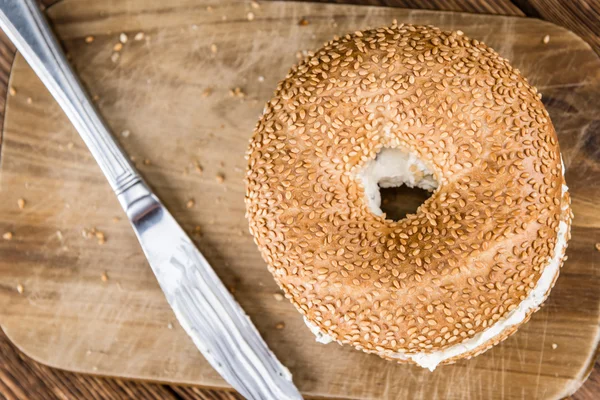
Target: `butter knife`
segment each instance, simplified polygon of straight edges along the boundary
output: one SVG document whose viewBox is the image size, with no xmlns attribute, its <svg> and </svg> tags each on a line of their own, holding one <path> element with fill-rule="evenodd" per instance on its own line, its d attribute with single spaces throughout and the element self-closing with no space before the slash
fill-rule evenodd
<svg viewBox="0 0 600 400">
<path fill-rule="evenodd" d="M 153 271 L 177 319 L 203 355 L 228 383 L 248 399 L 267 399 L 272 400 L 303 399 L 291 380 L 291 375 L 270 350 L 249 318 L 228 291 L 209 264 L 184 231 L 149 188 L 129 161 L 127 156 L 114 139 L 73 72 L 49 26 L 34 0 L 0 0 L 0 26 L 15 45 L 70 119 L 99 165 L 130 221 Z"/>
</svg>

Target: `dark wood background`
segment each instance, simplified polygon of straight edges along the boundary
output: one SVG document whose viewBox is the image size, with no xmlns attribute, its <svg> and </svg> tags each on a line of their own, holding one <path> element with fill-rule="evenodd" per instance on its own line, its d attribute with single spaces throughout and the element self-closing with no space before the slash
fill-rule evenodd
<svg viewBox="0 0 600 400">
<path fill-rule="evenodd" d="M 78 374 L 51 368 L 38 363 L 23 354 L 11 344 L 0 329 L 0 399 L 16 400 L 35 399 L 146 399 L 226 400 L 241 399 L 240 395 L 230 392 L 191 387 L 167 385 L 129 381 Z M 337 0 L 341 3 L 378 5 L 396 7 L 531 17 L 543 19 L 565 27 L 576 33 L 589 43 L 595 52 L 600 55 L 600 0 Z M 0 31 L 0 126 L 3 122 L 8 79 L 15 49 Z M 600 398 L 600 363 L 596 362 L 590 378 L 572 398 L 578 400 L 593 400 Z M 53 4 L 58 0 L 41 0 L 43 7 Z"/>
</svg>

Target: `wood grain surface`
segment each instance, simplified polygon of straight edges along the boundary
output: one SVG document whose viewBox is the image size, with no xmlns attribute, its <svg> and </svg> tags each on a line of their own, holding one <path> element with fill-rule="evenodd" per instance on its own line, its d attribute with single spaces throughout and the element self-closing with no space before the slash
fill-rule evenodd
<svg viewBox="0 0 600 400">
<path fill-rule="evenodd" d="M 20 71 L 24 74 L 19 82 L 25 82 L 16 86 L 16 74 L 14 83 L 18 90 L 17 96 L 10 101 L 15 101 L 15 109 L 10 106 L 9 113 L 9 123 L 13 110 L 21 110 L 14 113 L 20 112 L 24 114 L 21 120 L 16 120 L 13 135 L 13 144 L 18 156 L 15 160 L 22 156 L 21 161 L 26 161 L 24 165 L 29 163 L 34 165 L 28 168 L 33 168 L 35 172 L 16 172 L 15 176 L 18 181 L 19 175 L 27 173 L 31 176 L 41 177 L 44 178 L 36 183 L 40 185 L 37 189 L 42 192 L 48 189 L 55 190 L 64 190 L 64 187 L 58 188 L 52 184 L 48 185 L 49 182 L 57 180 L 59 178 L 65 180 L 64 173 L 68 171 L 67 181 L 72 178 L 80 179 L 82 178 L 75 178 L 83 173 L 84 179 L 88 180 L 83 187 L 79 182 L 79 189 L 86 190 L 89 186 L 92 190 L 87 195 L 100 197 L 102 201 L 110 197 L 106 195 L 106 190 L 102 188 L 103 183 L 102 179 L 97 172 L 93 163 L 86 155 L 85 149 L 77 142 L 78 139 L 72 131 L 72 139 L 65 141 L 63 135 L 67 134 L 69 130 L 65 128 L 66 120 L 52 103 L 48 96 L 40 96 L 40 98 L 34 98 L 34 95 L 38 95 L 42 90 L 35 84 L 29 85 L 29 81 L 36 81 L 31 76 L 27 74 L 25 65 L 21 62 L 20 66 L 21 70 L 15 69 L 15 71 Z M 132 89 L 131 77 L 126 75 L 123 71 L 114 71 L 119 69 L 107 67 L 106 55 L 110 56 L 110 50 L 107 52 L 114 43 L 116 35 L 120 32 L 121 26 L 113 32 L 107 34 L 103 32 L 96 34 L 97 39 L 92 45 L 86 46 L 82 44 L 83 37 L 88 34 L 95 34 L 93 32 L 81 30 L 77 30 L 81 28 L 76 19 L 72 18 L 72 12 L 80 12 L 87 11 L 83 14 L 87 20 L 92 20 L 92 27 L 99 30 L 103 29 L 101 22 L 96 21 L 92 16 L 97 15 L 103 11 L 101 8 L 90 7 L 87 3 L 79 9 L 75 8 L 67 11 L 66 7 L 62 12 L 58 9 L 55 11 L 51 9 L 51 15 L 56 23 L 61 37 L 65 38 L 65 45 L 72 55 L 75 63 L 78 67 L 85 81 L 94 93 L 94 84 L 101 84 L 103 87 L 97 87 L 96 93 L 100 95 L 99 104 L 103 112 L 108 118 L 111 125 L 120 131 L 115 125 L 115 122 L 129 121 L 130 115 L 123 114 L 122 108 L 118 109 L 124 105 L 118 103 L 117 96 L 127 99 L 129 95 L 132 103 L 139 104 L 145 104 L 130 92 L 139 91 L 139 88 Z M 597 84 L 597 75 L 592 75 L 591 81 L 581 79 L 581 77 L 577 78 L 576 69 L 572 68 L 576 72 L 571 72 L 565 76 L 555 76 L 558 74 L 547 72 L 548 76 L 546 80 L 542 80 L 542 85 L 535 81 L 534 77 L 528 71 L 526 67 L 522 68 L 526 75 L 531 77 L 537 85 L 541 88 L 544 95 L 550 94 L 549 98 L 546 102 L 556 125 L 558 123 L 554 113 L 557 113 L 558 121 L 562 121 L 564 125 L 565 131 L 574 132 L 569 137 L 578 139 L 572 141 L 566 147 L 561 136 L 561 143 L 563 146 L 563 150 L 572 149 L 571 160 L 567 160 L 568 152 L 564 151 L 567 164 L 576 163 L 571 165 L 584 165 L 586 168 L 584 172 L 588 175 L 597 173 L 597 169 L 593 163 L 593 161 L 598 159 L 597 149 L 598 145 L 594 140 L 597 136 L 597 123 L 591 115 L 590 104 L 597 103 L 597 93 L 589 91 L 587 88 L 591 82 Z M 228 187 L 229 179 L 237 173 L 234 165 L 225 165 L 221 168 L 218 164 L 220 160 L 216 159 L 211 159 L 211 154 L 196 154 L 193 156 L 204 156 L 198 158 L 205 162 L 205 174 L 203 178 L 196 178 L 200 180 L 191 180 L 191 183 L 178 174 L 183 172 L 185 167 L 178 169 L 169 164 L 170 160 L 166 159 L 167 163 L 157 162 L 156 159 L 160 159 L 160 153 L 163 149 L 154 149 L 146 147 L 145 141 L 147 140 L 148 136 L 142 136 L 138 133 L 138 129 L 133 129 L 130 138 L 133 143 L 125 144 L 131 146 L 129 149 L 132 154 L 136 152 L 144 157 L 149 154 L 148 160 L 151 160 L 151 165 L 144 165 L 142 158 L 141 166 L 146 176 L 152 183 L 164 181 L 167 177 L 162 175 L 172 175 L 171 179 L 177 180 L 181 180 L 180 184 L 176 184 L 171 186 L 157 183 L 156 188 L 161 196 L 167 200 L 166 197 L 171 199 L 166 203 L 173 209 L 177 210 L 179 219 L 184 220 L 188 217 L 202 219 L 204 215 L 196 215 L 196 209 L 190 210 L 186 209 L 184 205 L 190 194 L 203 199 L 211 199 L 211 196 L 205 196 L 205 192 L 211 192 L 213 183 L 208 183 L 209 180 L 213 180 L 216 173 L 222 172 L 226 173 L 226 186 L 231 193 L 236 191 L 235 185 L 240 184 L 238 182 L 230 188 Z M 47 199 L 54 198 L 57 196 L 50 196 L 46 193 L 40 194 L 39 191 L 36 195 L 36 188 L 33 186 L 33 197 L 30 198 L 26 207 L 30 216 L 23 220 L 23 214 L 16 219 L 11 220 L 12 226 L 23 228 L 22 232 L 25 236 L 21 241 L 16 234 L 14 239 L 8 246 L 15 251 L 12 253 L 6 253 L 13 257 L 9 261 L 14 262 L 18 259 L 14 253 L 25 253 L 30 263 L 35 263 L 38 265 L 43 262 L 48 253 L 31 251 L 31 245 L 45 246 L 46 250 L 53 247 L 53 243 L 44 242 L 44 238 L 47 238 L 49 234 L 54 234 L 53 229 L 57 226 L 47 225 L 49 220 L 56 225 L 56 221 L 60 219 L 61 223 L 71 224 L 75 221 L 64 218 L 67 211 L 62 210 L 59 219 L 56 214 L 52 215 L 53 204 L 41 205 Z M 90 259 L 85 258 L 81 261 L 81 256 L 77 256 L 76 262 L 84 263 L 89 270 L 84 274 L 86 279 L 93 285 L 98 284 L 101 280 L 98 274 L 98 266 L 94 267 L 89 260 L 96 262 L 94 256 L 99 254 L 102 258 L 102 253 L 111 252 L 122 254 L 123 249 L 116 248 L 110 249 L 109 246 L 116 241 L 121 240 L 119 235 L 126 234 L 126 229 L 118 231 L 125 226 L 122 221 L 119 223 L 115 223 L 118 228 L 110 228 L 106 229 L 108 239 L 106 245 L 100 251 L 93 241 L 88 240 L 75 245 L 74 251 L 78 254 L 89 252 L 91 253 Z M 216 91 L 209 97 L 211 100 L 219 98 L 217 102 L 219 106 L 224 107 L 230 106 L 234 104 L 233 108 L 226 112 L 235 113 L 238 118 L 244 117 L 244 107 L 248 107 L 252 110 L 255 105 L 251 104 L 254 100 L 258 100 L 262 101 L 268 98 L 269 92 L 275 84 L 268 79 L 276 79 L 265 74 L 265 78 L 264 86 L 271 86 L 265 90 L 261 86 L 255 91 L 248 87 L 244 87 L 248 94 L 245 99 L 229 98 L 227 92 L 228 87 L 223 87 Z M 588 217 L 585 221 L 581 220 L 583 231 L 588 237 L 576 254 L 577 258 L 580 258 L 579 262 L 584 262 L 586 257 L 593 257 L 593 248 L 594 234 L 597 235 L 597 222 L 594 218 L 594 214 L 587 215 L 583 214 Z M 217 228 L 211 228 L 210 219 L 206 221 L 201 221 L 205 231 L 204 236 L 200 242 L 202 250 L 210 253 L 213 246 L 219 246 L 219 239 L 216 239 L 216 243 L 205 244 L 208 238 L 224 238 L 226 246 L 227 242 L 227 232 L 230 232 L 229 226 L 221 231 Z M 52 296 L 63 292 L 59 291 L 45 289 L 37 291 L 38 297 L 30 296 L 36 293 L 36 288 L 28 283 L 25 286 L 25 297 L 30 304 L 33 300 L 39 303 L 32 306 L 36 306 L 46 301 L 55 301 Z M 109 387 L 112 389 L 97 389 L 100 390 L 105 390 L 106 395 L 97 395 L 100 397 L 106 396 L 107 397 L 112 396 L 111 390 L 115 390 L 114 397 L 122 396 L 115 387 L 122 387 L 122 382 L 118 384 L 114 384 L 115 381 L 85 377 L 91 379 L 81 386 L 88 387 L 95 387 L 102 388 Z M 140 385 L 140 388 L 126 390 L 148 390 L 148 393 L 156 393 L 152 390 L 157 390 L 156 398 L 168 398 L 159 391 L 166 390 L 174 396 L 178 396 L 182 397 L 195 395 L 196 388 L 188 393 L 187 391 L 179 393 L 178 390 L 172 387 L 167 390 L 165 386 L 134 384 L 130 385 Z M 238 279 L 234 279 L 229 283 L 236 288 L 236 296 L 252 296 L 253 294 L 248 292 L 253 288 L 252 279 L 248 282 L 245 277 L 239 277 Z M 53 284 L 58 280 L 73 278 L 74 273 L 79 273 L 81 268 L 73 268 L 61 271 L 62 265 L 56 265 L 55 270 L 48 271 Z M 234 126 L 226 126 L 219 135 L 238 138 L 248 133 L 242 132 L 236 132 L 240 127 L 226 119 L 227 123 Z M 5 138 L 3 143 L 2 169 L 0 174 L 3 174 L 6 164 L 11 158 L 6 156 L 6 147 L 10 149 L 11 143 L 10 136 L 11 130 L 7 129 Z M 41 163 L 37 163 L 26 156 L 27 151 L 38 150 L 48 159 Z M 141 329 L 154 329 L 161 324 L 155 320 L 149 324 L 145 321 L 136 320 L 134 324 L 134 328 Z M 581 189 L 582 194 L 581 198 L 588 202 L 589 198 L 594 199 L 593 185 L 586 185 L 591 187 Z M 106 225 L 106 214 L 101 213 L 106 210 L 101 209 L 91 216 L 90 226 L 94 222 L 94 218 L 99 218 L 96 220 Z M 230 144 L 234 146 L 239 146 L 233 143 L 224 143 L 220 141 L 223 138 L 218 137 L 216 138 L 209 138 L 209 142 L 214 141 L 213 143 L 207 143 L 208 146 L 214 146 L 222 148 Z M 595 70 L 594 65 L 587 65 L 593 59 L 582 59 L 576 56 L 579 65 L 584 65 L 581 67 L 585 72 L 587 67 L 591 71 Z M 6 292 L 13 297 L 15 290 L 15 284 L 5 285 L 3 281 L 0 292 Z M 73 262 L 73 260 L 61 254 L 52 254 L 58 264 L 64 262 Z M 136 272 L 146 267 L 141 265 L 144 263 L 132 256 L 131 260 L 131 264 L 126 267 L 133 268 L 133 264 L 139 264 L 135 268 Z M 293 320 L 289 324 L 286 318 L 286 327 L 282 332 L 287 334 L 290 330 L 295 331 L 297 327 L 299 331 L 304 328 L 295 326 Z M 232 194 L 228 192 L 222 195 L 221 203 L 222 207 L 231 204 L 229 200 L 236 201 L 231 197 L 226 197 Z M 118 270 L 114 272 L 109 271 L 109 279 L 107 284 L 116 284 L 115 277 L 119 277 L 121 272 Z M 137 288 L 143 292 L 152 279 L 147 280 L 147 276 L 143 276 L 142 280 Z M 214 263 L 218 263 L 228 257 L 217 254 L 213 254 L 208 258 Z M 81 377 L 78 375 L 65 373 L 61 372 L 60 378 L 56 378 L 56 382 L 62 382 L 65 380 L 69 380 L 68 376 Z M 186 160 L 191 161 L 188 150 L 184 145 L 176 154 L 187 156 Z M 12 204 L 10 210 L 14 213 L 15 204 L 16 206 L 16 198 L 20 195 L 18 190 L 12 190 L 11 194 L 15 199 L 10 199 L 15 200 Z M 11 218 L 0 212 L 0 229 L 4 228 L 7 225 L 1 225 Z M 533 58 L 542 58 L 546 57 L 543 52 L 535 47 L 535 54 L 529 55 Z M 328 33 L 319 29 L 318 22 L 311 22 L 311 30 L 315 30 L 320 34 Z M 41 120 L 48 123 L 41 129 L 29 129 L 40 125 L 35 125 L 35 120 Z M 550 316 L 545 312 L 549 308 L 562 306 L 557 301 L 557 304 L 552 304 L 539 313 L 545 313 L 546 323 Z M 136 242 L 127 242 L 122 244 L 127 249 L 136 249 Z M 586 293 L 586 288 L 582 287 L 580 291 L 581 298 L 590 300 Z M 121 10 L 113 8 L 107 12 L 109 13 L 102 16 L 104 20 L 112 11 L 117 15 L 119 11 L 124 12 L 122 8 Z M 48 138 L 52 138 L 56 139 L 55 144 L 59 144 L 55 149 L 48 144 Z M 84 209 L 88 209 L 93 210 L 94 203 L 84 204 L 78 206 Z M 274 320 L 263 326 L 264 329 L 273 331 Z M 554 37 L 562 38 L 562 35 L 553 33 L 552 28 L 546 31 L 552 33 L 552 39 L 551 43 L 554 44 Z M 549 57 L 551 62 L 559 71 L 563 71 L 560 67 L 560 62 L 556 63 L 552 57 Z M 180 88 L 181 82 L 170 82 L 170 91 L 173 87 Z M 168 104 L 163 106 L 165 110 L 156 109 L 156 113 L 167 111 L 172 111 Z M 35 272 L 37 279 L 43 278 L 44 272 L 38 269 Z M 6 382 L 11 382 L 10 378 L 5 377 L 10 374 L 10 370 L 1 380 L 6 387 Z M 308 21 L 318 21 L 317 17 L 311 18 L 311 13 L 305 13 L 301 16 L 308 16 Z M 164 78 L 164 70 L 159 66 L 153 65 L 153 67 L 158 68 L 159 76 Z M 61 329 L 61 335 L 63 335 L 65 330 L 68 330 L 68 327 L 53 326 L 53 329 Z M 539 45 L 541 31 L 533 31 L 536 35 L 536 43 Z M 173 51 L 165 48 L 163 52 L 165 57 L 172 55 Z M 40 338 L 31 333 L 30 339 L 37 341 L 44 340 L 44 337 Z M 451 24 L 461 24 L 465 22 L 455 20 L 456 16 L 452 16 Z M 286 68 L 280 67 L 274 68 L 268 72 L 277 71 L 277 68 L 281 68 L 286 69 L 291 60 L 287 60 L 288 64 L 281 64 Z M 27 104 L 27 95 L 29 89 L 32 99 L 32 104 Z M 136 70 L 140 75 L 140 79 L 149 72 L 142 70 Z M 118 214 L 118 207 L 112 207 L 111 211 L 111 215 Z M 144 308 L 151 308 L 154 313 L 156 311 L 152 308 L 156 304 L 144 304 Z M 218 271 L 222 277 L 227 278 L 223 273 L 231 272 L 226 269 Z M 137 279 L 132 272 L 130 276 L 126 274 L 125 278 L 133 280 Z M 80 292 L 72 294 L 75 298 L 82 297 L 81 288 L 79 288 Z M 202 98 L 200 88 L 192 94 L 196 94 L 198 98 Z M 32 187 L 29 187 L 26 192 L 21 192 L 22 196 L 29 195 Z M 162 316 L 169 313 L 163 314 L 162 306 L 158 306 L 159 310 L 158 315 Z M 532 66 L 530 70 L 544 69 L 543 64 L 542 66 L 536 65 L 535 69 Z M 588 207 L 586 204 L 580 204 L 581 209 L 585 212 Z M 195 222 L 190 221 L 187 226 L 193 230 Z M 266 299 L 261 299 L 267 309 L 270 306 Z M 142 55 L 137 63 L 149 60 Z M 593 283 L 597 284 L 597 280 L 589 283 L 588 288 L 593 289 Z M 41 218 L 44 219 L 44 224 L 40 224 L 34 222 Z M 231 26 L 226 32 L 231 32 L 238 28 Z M 6 59 L 10 60 L 10 48 L 6 53 Z M 185 100 L 176 98 L 171 101 L 178 105 L 178 101 Z M 37 231 L 40 225 L 44 225 L 45 231 Z M 193 174 L 193 161 L 191 165 L 186 165 Z M 493 38 L 486 38 L 486 42 L 493 44 Z M 142 300 L 147 293 L 141 293 L 138 300 Z M 90 296 L 93 291 L 89 293 L 84 290 L 83 296 Z M 39 368 L 48 370 L 51 376 L 53 370 L 39 366 Z M 176 139 L 178 132 L 168 134 Z M 17 362 L 10 361 L 10 365 L 22 365 Z M 57 131 L 48 137 L 48 130 Z M 236 24 L 242 22 L 244 15 L 237 20 Z M 148 75 L 151 76 L 157 76 L 156 70 Z M 33 325 L 29 328 L 35 328 L 36 321 L 30 321 Z M 514 55 L 509 57 L 518 65 Z M 588 131 L 582 131 L 582 126 L 587 126 Z M 586 247 L 591 243 L 591 254 Z M 96 365 L 97 371 L 93 370 L 91 365 L 92 371 L 98 373 L 100 368 Z M 460 27 L 469 34 L 471 34 L 470 30 Z M 126 10 L 127 13 L 133 12 L 131 7 Z M 480 29 L 480 32 L 484 31 L 484 27 L 480 27 L 474 30 Z M 168 339 L 170 340 L 183 341 L 178 335 L 179 339 Z M 579 52 L 581 48 L 574 46 L 575 50 Z M 502 53 L 501 46 L 499 42 L 498 50 Z M 2 191 L 4 192 L 6 186 L 3 182 Z M 214 212 L 218 212 L 220 207 L 215 207 Z M 581 324 L 586 316 L 582 315 L 583 320 L 577 321 Z M 36 376 L 43 373 L 37 372 L 32 375 Z M 65 232 L 69 231 L 74 227 L 70 226 Z M 267 292 L 268 296 L 272 296 L 273 292 Z M 73 148 L 69 149 L 71 141 L 73 144 Z M 553 330 L 552 326 L 543 328 Z M 156 153 L 157 157 L 152 156 L 154 150 Z M 71 396 L 75 393 L 64 392 Z M 258 21 L 260 12 L 256 12 Z M 533 32 L 528 30 L 527 32 L 530 36 Z M 23 276 L 19 276 L 17 280 L 22 280 Z M 161 50 L 160 45 L 158 48 L 152 51 Z M 562 41 L 562 45 L 570 44 Z M 177 123 L 172 125 L 178 129 Z M 219 225 L 219 221 L 215 221 L 215 225 Z M 177 34 L 170 32 L 168 33 L 176 36 Z M 103 62 L 100 57 L 106 57 Z M 243 84 L 236 82 L 232 82 L 232 84 Z M 114 268 L 124 268 L 119 265 Z M 176 58 L 178 63 L 183 61 Z M 122 81 L 125 81 L 125 85 L 121 85 Z M 221 126 L 213 128 L 219 130 Z M 209 187 L 202 187 L 205 183 Z M 166 18 L 167 23 L 172 21 Z M 599 70 L 596 64 L 595 71 Z M 127 279 L 123 279 L 122 282 L 127 282 Z M 577 132 L 581 137 L 576 137 Z M 211 169 L 214 165 L 218 168 Z M 40 175 L 40 170 L 45 171 Z M 0 247 L 0 252 L 5 248 Z M 207 85 L 203 81 L 201 85 Z M 259 96 L 267 96 L 264 99 Z M 18 168 L 18 162 L 14 166 Z M 70 171 L 73 167 L 76 171 Z M 196 189 L 196 185 L 202 186 Z M 79 234 L 76 228 L 75 234 Z M 45 342 L 46 348 L 49 342 Z M 63 149 L 59 148 L 62 143 Z M 161 348 L 160 343 L 156 346 Z M 15 368 L 16 372 L 21 369 Z M 569 180 L 572 190 L 573 186 Z M 119 61 L 124 62 L 125 58 Z M 60 275 L 65 272 L 67 275 Z M 343 25 L 338 23 L 338 27 Z M 172 25 L 173 30 L 176 25 Z M 168 42 L 168 38 L 163 40 Z M 235 58 L 230 53 L 230 57 Z M 72 151 L 75 155 L 70 155 Z M 223 171 L 218 171 L 220 167 Z M 166 329 L 163 325 L 161 329 Z M 524 62 L 527 58 L 528 57 L 524 57 Z M 16 63 L 15 68 L 19 67 Z M 159 143 L 158 139 L 154 142 Z M 178 176 L 173 175 L 177 172 Z M 575 257 L 570 254 L 572 259 Z M 350 23 L 356 23 L 355 20 Z M 50 295 L 46 297 L 43 294 Z M 258 298 L 260 304 L 261 298 Z M 182 334 L 179 331 L 177 335 Z M 225 47 L 219 46 L 220 49 Z M 154 58 L 156 55 L 151 54 Z M 250 304 L 248 307 L 253 308 Z M 168 17 L 170 13 L 166 13 Z M 488 25 L 487 29 L 491 29 Z M 175 51 L 175 55 L 179 54 Z M 556 78 L 559 82 L 555 82 Z M 203 246 L 207 246 L 206 250 Z M 88 312 L 92 312 L 91 308 Z M 168 322 L 166 328 L 168 330 Z M 266 332 L 262 328 L 261 331 Z M 271 335 L 267 332 L 267 336 Z M 2 349 L 10 347 L 6 346 Z M 110 384 L 106 382 L 114 382 Z M 231 40 L 231 38 L 227 39 L 224 40 Z M 521 46 L 526 46 L 526 43 Z M 227 58 L 227 55 L 222 56 Z M 184 83 L 189 85 L 189 82 Z M 235 130 L 232 133 L 231 129 Z M 145 132 L 144 135 L 149 135 Z M 60 172 L 57 172 L 57 167 Z M 568 174 L 567 179 L 570 179 Z M 233 193 L 234 197 L 237 194 Z M 535 79 L 542 79 L 538 77 Z M 176 192 L 184 190 L 179 193 Z M 124 50 L 123 54 L 126 54 Z M 11 64 L 7 63 L 7 66 Z M 59 165 L 56 165 L 57 161 Z M 212 200 L 216 200 L 218 197 Z M 10 335 L 10 329 L 8 331 Z"/>
</svg>

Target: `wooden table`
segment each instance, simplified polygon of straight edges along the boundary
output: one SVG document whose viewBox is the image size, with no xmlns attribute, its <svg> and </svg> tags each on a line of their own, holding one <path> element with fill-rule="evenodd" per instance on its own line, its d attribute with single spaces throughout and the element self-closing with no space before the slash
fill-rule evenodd
<svg viewBox="0 0 600 400">
<path fill-rule="evenodd" d="M 0 399 L 79 399 L 83 398 L 98 399 L 237 399 L 241 397 L 235 393 L 205 389 L 110 379 L 72 373 L 50 368 L 38 363 L 19 352 L 0 330 Z M 577 33 L 589 43 L 600 56 L 600 0 L 443 0 L 343 0 L 337 2 L 455 11 L 532 17 L 544 19 L 563 26 Z M 15 49 L 0 31 L 0 111 L 0 124 L 3 119 L 8 77 Z M 597 362 L 588 381 L 572 398 L 576 399 L 594 399 L 600 397 L 600 363 Z M 42 0 L 43 5 L 49 6 L 58 0 Z"/>
</svg>

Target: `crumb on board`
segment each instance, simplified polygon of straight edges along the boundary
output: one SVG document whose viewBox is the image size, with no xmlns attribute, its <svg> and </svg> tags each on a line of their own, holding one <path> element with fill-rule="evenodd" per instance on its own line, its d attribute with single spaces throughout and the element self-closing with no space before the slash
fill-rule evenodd
<svg viewBox="0 0 600 400">
<path fill-rule="evenodd" d="M 123 43 L 119 42 L 117 43 L 113 46 L 113 51 L 118 52 L 120 52 L 123 48 Z"/>
<path fill-rule="evenodd" d="M 14 236 L 12 232 L 8 231 L 10 232 L 5 232 L 2 236 L 3 239 L 9 241 L 7 240 L 12 240 Z"/>
<path fill-rule="evenodd" d="M 101 276 L 102 283 L 103 282 L 107 282 L 109 279 L 107 272 L 103 272 Z"/>
<path fill-rule="evenodd" d="M 186 204 L 186 208 L 188 208 L 189 209 L 194 207 L 195 205 L 195 200 L 193 199 L 189 199 Z"/>
<path fill-rule="evenodd" d="M 280 322 L 275 325 L 275 327 L 276 329 L 281 330 L 285 328 L 285 324 L 282 322 Z"/>
<path fill-rule="evenodd" d="M 248 11 L 247 16 L 248 21 L 253 21 L 255 18 L 255 14 L 253 12 L 249 12 Z"/>
<path fill-rule="evenodd" d="M 542 40 L 543 45 L 544 44 L 548 44 L 550 40 L 550 36 L 549 35 L 545 35 Z"/>
<path fill-rule="evenodd" d="M 201 174 L 203 173 L 203 168 L 199 162 L 200 161 L 195 161 L 194 163 L 194 167 L 197 173 Z"/>
<path fill-rule="evenodd" d="M 32 104 L 33 100 L 31 97 L 28 97 L 26 100 L 27 104 Z"/>
<path fill-rule="evenodd" d="M 234 88 L 229 90 L 229 92 L 230 96 L 240 98 L 244 98 L 246 95 L 244 91 L 240 87 L 236 87 Z"/>
<path fill-rule="evenodd" d="M 224 183 L 225 177 L 222 173 L 218 173 L 215 178 L 217 182 L 221 184 Z"/>
<path fill-rule="evenodd" d="M 309 25 L 309 21 L 305 18 L 303 17 L 299 20 L 298 25 L 301 26 L 305 26 Z"/>
<path fill-rule="evenodd" d="M 151 165 L 151 163 L 150 159 L 147 159 L 147 158 L 143 160 L 143 164 L 146 165 Z"/>
<path fill-rule="evenodd" d="M 20 197 L 17 201 L 18 208 L 21 210 L 23 210 L 25 207 L 26 203 L 25 199 L 21 198 Z"/>
<path fill-rule="evenodd" d="M 282 301 L 284 298 L 284 296 L 280 293 L 276 293 L 273 295 L 275 300 L 278 301 Z"/>
<path fill-rule="evenodd" d="M 203 97 L 207 97 L 211 95 L 213 91 L 212 88 L 208 87 L 203 90 L 202 95 Z"/>
<path fill-rule="evenodd" d="M 123 44 L 127 43 L 128 39 L 128 35 L 125 33 L 121 33 L 119 36 L 119 41 Z"/>
<path fill-rule="evenodd" d="M 251 7 L 254 9 L 258 9 L 260 8 L 260 4 L 256 1 L 251 1 Z"/>
<path fill-rule="evenodd" d="M 102 245 L 106 243 L 106 237 L 104 233 L 105 232 L 100 231 L 95 228 L 87 229 L 84 228 L 81 233 L 84 238 L 87 239 L 96 238 L 99 245 Z"/>
<path fill-rule="evenodd" d="M 134 40 L 136 41 L 140 41 L 143 40 L 145 35 L 144 32 L 139 32 L 134 36 Z"/>
<path fill-rule="evenodd" d="M 119 53 L 115 52 L 116 53 L 112 53 L 111 58 L 110 58 L 113 63 L 116 63 L 119 59 Z"/>
<path fill-rule="evenodd" d="M 167 328 L 171 330 L 172 328 L 173 330 L 173 325 L 170 321 L 167 325 Z"/>
<path fill-rule="evenodd" d="M 193 233 L 194 236 L 201 236 L 201 227 L 198 225 L 197 224 L 194 228 Z"/>
<path fill-rule="evenodd" d="M 264 76 L 260 75 L 262 76 L 258 76 L 258 82 L 264 82 L 265 79 Z"/>
<path fill-rule="evenodd" d="M 10 86 L 9 89 L 9 93 L 11 96 L 15 96 L 17 94 L 17 90 L 12 86 Z"/>
<path fill-rule="evenodd" d="M 95 37 L 91 35 L 89 35 L 85 37 L 85 43 L 92 43 L 95 39 Z"/>
<path fill-rule="evenodd" d="M 558 345 L 555 343 L 552 344 L 552 348 L 553 350 L 557 349 Z"/>
<path fill-rule="evenodd" d="M 216 54 L 218 50 L 218 46 L 214 43 L 210 45 L 210 47 L 211 53 Z"/>
<path fill-rule="evenodd" d="M 24 287 L 23 285 L 19 283 L 16 288 L 18 293 L 21 294 L 25 293 L 24 292 Z"/>
</svg>

